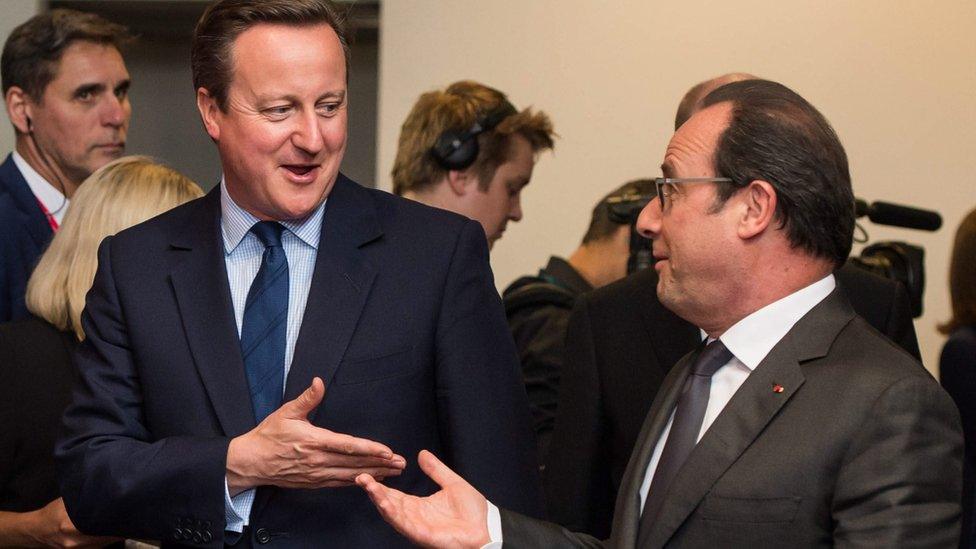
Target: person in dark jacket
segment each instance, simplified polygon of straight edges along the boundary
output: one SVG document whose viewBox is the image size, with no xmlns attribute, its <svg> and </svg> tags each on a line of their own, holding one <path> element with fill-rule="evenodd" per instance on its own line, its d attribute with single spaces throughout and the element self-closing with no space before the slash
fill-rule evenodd
<svg viewBox="0 0 976 549">
<path fill-rule="evenodd" d="M 954 242 L 950 264 L 949 283 L 953 318 L 939 327 L 940 331 L 950 336 L 943 348 L 940 359 L 940 382 L 958 406 L 962 421 L 965 443 L 965 453 L 963 473 L 963 517 L 960 547 L 976 547 L 976 521 L 974 517 L 974 499 L 976 495 L 976 209 L 964 218 L 957 231 Z"/>
<path fill-rule="evenodd" d="M 568 327 L 566 359 L 559 400 L 560 413 L 552 437 L 545 481 L 549 517 L 568 528 L 600 537 L 609 536 L 614 502 L 643 421 L 665 377 L 677 361 L 701 342 L 701 330 L 662 306 L 656 293 L 657 274 L 649 269 L 585 296 L 579 303 Z M 838 285 L 856 312 L 873 327 L 920 361 L 920 354 L 907 293 L 901 284 L 847 264 L 835 271 Z M 744 73 L 729 73 L 692 87 L 679 104 L 674 129 L 680 128 L 700 107 L 705 95 L 725 84 L 756 78 Z"/>
<path fill-rule="evenodd" d="M 627 273 L 633 220 L 620 222 L 610 214 L 611 203 L 624 200 L 637 200 L 654 192 L 654 180 L 641 179 L 628 182 L 603 197 L 593 209 L 589 226 L 580 244 L 567 260 L 554 255 L 537 275 L 523 276 L 511 283 L 503 292 L 506 314 L 518 351 L 539 448 L 540 468 L 544 469 L 547 452 L 556 416 L 556 409 L 566 330 L 572 308 L 580 295 L 623 278 Z"/>
<path fill-rule="evenodd" d="M 26 298 L 32 317 L 0 325 L 0 425 L 4 426 L 0 431 L 0 546 L 82 545 L 100 541 L 79 533 L 68 518 L 58 489 L 53 452 L 56 435 L 62 414 L 69 401 L 74 369 L 72 354 L 85 335 L 79 319 L 96 270 L 98 245 L 103 238 L 202 195 L 201 189 L 186 177 L 145 157 L 124 157 L 106 165 L 88 178 L 75 196 L 62 227 L 41 259 L 28 284 Z"/>
<path fill-rule="evenodd" d="M 0 166 L 0 322 L 29 317 L 24 301 L 27 281 L 36 262 L 62 221 L 71 198 L 82 181 L 103 165 L 123 155 L 131 109 L 128 97 L 130 79 L 119 49 L 130 38 L 125 28 L 96 15 L 63 9 L 56 9 L 35 16 L 13 30 L 4 45 L 2 56 L 2 86 L 7 114 L 15 130 L 15 149 Z"/>
</svg>

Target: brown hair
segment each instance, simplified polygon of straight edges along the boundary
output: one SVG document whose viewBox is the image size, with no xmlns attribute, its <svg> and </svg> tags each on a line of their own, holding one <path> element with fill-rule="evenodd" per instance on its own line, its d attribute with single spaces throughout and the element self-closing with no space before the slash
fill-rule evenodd
<svg viewBox="0 0 976 549">
<path fill-rule="evenodd" d="M 113 46 L 118 49 L 133 39 L 124 26 L 109 21 L 97 15 L 68 9 L 54 9 L 49 12 L 36 15 L 14 29 L 6 40 L 0 60 L 0 74 L 2 78 L 2 89 L 4 94 L 13 86 L 17 86 L 36 101 L 40 101 L 48 84 L 54 79 L 57 67 L 66 49 L 75 41 L 84 41 Z"/>
<path fill-rule="evenodd" d="M 93 173 L 80 187 L 72 199 L 60 229 L 43 255 L 29 280 L 26 293 L 27 308 L 34 314 L 63 331 L 73 330 L 79 340 L 85 338 L 79 319 L 85 304 L 85 297 L 92 284 L 96 272 L 98 246 L 104 238 L 202 195 L 201 189 L 187 177 L 144 156 L 128 156 L 112 161 Z"/>
<path fill-rule="evenodd" d="M 433 91 L 421 95 L 402 125 L 396 157 L 392 171 L 394 193 L 401 195 L 408 191 L 416 191 L 432 185 L 446 176 L 447 170 L 435 161 L 429 152 L 440 135 L 451 130 L 461 131 L 471 127 L 479 118 L 497 110 L 508 101 L 503 92 L 473 81 L 458 81 L 442 91 Z M 528 140 L 534 153 L 553 148 L 555 135 L 550 118 L 543 112 L 527 108 L 505 118 L 493 129 L 478 135 L 479 154 L 471 168 L 478 177 L 480 190 L 486 190 L 496 170 L 508 158 L 512 135 L 521 135 Z"/>
<path fill-rule="evenodd" d="M 854 200 L 846 153 L 835 132 L 826 119 L 817 109 L 795 92 L 779 83 L 755 79 L 726 84 L 709 93 L 701 102 L 701 108 L 724 102 L 732 103 L 732 116 L 728 126 L 721 135 L 714 154 L 715 174 L 732 179 L 732 183 L 718 184 L 715 210 L 720 209 L 733 194 L 755 180 L 765 180 L 773 186 L 777 197 L 775 217 L 793 247 L 804 249 L 814 256 L 831 260 L 838 267 L 846 261 L 852 246 L 854 223 Z"/>
<path fill-rule="evenodd" d="M 949 284 L 952 312 L 952 318 L 947 322 L 938 326 L 940 332 L 948 334 L 963 326 L 976 324 L 976 209 L 968 213 L 958 227 L 955 237 L 951 256 L 949 274 Z"/>
<path fill-rule="evenodd" d="M 214 97 L 219 108 L 225 110 L 228 89 L 231 81 L 233 68 L 232 47 L 238 36 L 255 25 L 264 23 L 298 26 L 329 25 L 335 32 L 344 51 L 348 78 L 349 53 L 345 25 L 345 17 L 329 0 L 224 0 L 209 6 L 196 26 L 191 51 L 191 64 L 194 89 L 204 88 Z"/>
</svg>

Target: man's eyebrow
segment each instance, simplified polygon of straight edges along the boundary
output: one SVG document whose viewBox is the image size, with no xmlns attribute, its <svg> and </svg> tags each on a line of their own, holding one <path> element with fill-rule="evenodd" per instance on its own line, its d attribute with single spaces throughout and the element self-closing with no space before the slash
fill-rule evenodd
<svg viewBox="0 0 976 549">
<path fill-rule="evenodd" d="M 85 94 L 97 94 L 105 91 L 106 89 L 105 84 L 99 83 L 91 83 L 87 84 L 83 84 L 78 87 L 74 90 L 73 96 L 78 97 Z"/>
<path fill-rule="evenodd" d="M 662 175 L 666 178 L 671 177 L 672 170 L 671 169 L 669 165 L 666 162 L 661 164 L 660 168 L 661 168 Z"/>
<path fill-rule="evenodd" d="M 256 96 L 259 103 L 270 103 L 278 101 L 285 101 L 291 103 L 300 103 L 302 99 L 297 96 L 292 94 L 275 95 L 273 94 L 260 94 Z M 346 95 L 346 90 L 344 90 L 326 92 L 317 98 L 316 103 L 325 100 L 332 100 L 337 99 L 343 101 Z"/>
<path fill-rule="evenodd" d="M 320 101 L 330 99 L 337 99 L 341 101 L 345 99 L 346 94 L 346 90 L 339 90 L 337 91 L 331 91 L 324 94 L 319 98 Z"/>
<path fill-rule="evenodd" d="M 120 82 L 115 86 L 114 90 L 117 91 L 125 91 L 129 89 L 131 85 L 131 80 L 127 79 Z"/>
</svg>

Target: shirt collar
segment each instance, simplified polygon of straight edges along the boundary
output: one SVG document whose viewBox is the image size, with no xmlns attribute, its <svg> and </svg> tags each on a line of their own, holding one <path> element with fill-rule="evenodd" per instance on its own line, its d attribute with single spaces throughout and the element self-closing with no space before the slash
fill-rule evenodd
<svg viewBox="0 0 976 549">
<path fill-rule="evenodd" d="M 230 196 L 227 190 L 223 176 L 220 183 L 221 203 L 221 226 L 226 255 L 232 253 L 247 234 L 252 226 L 260 220 L 236 204 Z M 327 198 L 306 218 L 298 220 L 279 221 L 286 229 L 312 248 L 317 249 L 319 244 L 322 220 Z"/>
<path fill-rule="evenodd" d="M 32 193 L 48 212 L 52 212 L 56 220 L 60 223 L 70 202 L 59 189 L 45 179 L 15 150 L 12 153 L 13 161 L 27 183 Z"/>
<path fill-rule="evenodd" d="M 836 283 L 832 273 L 822 279 L 758 310 L 736 323 L 723 334 L 719 338 L 738 360 L 751 370 L 755 369 L 774 347 L 792 328 L 797 322 L 834 290 Z"/>
</svg>

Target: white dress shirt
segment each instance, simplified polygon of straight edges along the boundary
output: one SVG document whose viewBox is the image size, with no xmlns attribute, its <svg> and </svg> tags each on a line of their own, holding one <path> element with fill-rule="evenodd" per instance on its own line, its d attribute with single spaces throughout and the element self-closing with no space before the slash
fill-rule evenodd
<svg viewBox="0 0 976 549">
<path fill-rule="evenodd" d="M 18 152 L 13 151 L 12 156 L 14 163 L 26 181 L 32 193 L 35 197 L 60 226 L 71 201 L 56 187 L 45 179 L 35 170 L 28 163 Z"/>
<path fill-rule="evenodd" d="M 289 300 L 287 318 L 285 360 L 283 376 L 286 382 L 306 304 L 317 255 L 325 201 L 306 218 L 298 221 L 280 221 L 286 230 L 282 232 L 282 245 L 289 266 Z M 222 179 L 221 184 L 221 226 L 225 255 L 225 262 L 234 310 L 236 325 L 240 336 L 248 291 L 260 267 L 265 246 L 249 229 L 260 220 L 237 205 L 231 198 Z M 231 498 L 225 477 L 225 530 L 240 533 L 249 522 L 249 516 L 254 498 L 254 489 L 246 490 Z M 250 402 L 241 405 L 251 406 Z"/>
<path fill-rule="evenodd" d="M 833 275 L 829 274 L 822 279 L 758 310 L 739 321 L 718 338 L 733 355 L 732 359 L 716 371 L 711 380 L 708 402 L 702 426 L 696 441 L 701 439 L 724 408 L 751 373 L 797 322 L 834 290 L 836 283 Z M 646 470 L 640 490 L 641 511 L 659 460 L 671 428 L 674 410 L 656 445 Z M 489 502 L 488 520 L 489 534 L 492 542 L 484 546 L 484 549 L 500 549 L 502 545 L 500 515 L 497 508 Z"/>
</svg>

